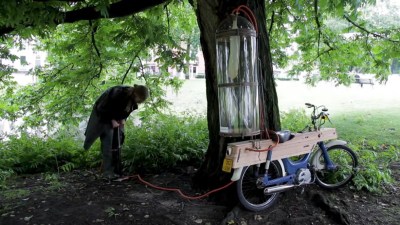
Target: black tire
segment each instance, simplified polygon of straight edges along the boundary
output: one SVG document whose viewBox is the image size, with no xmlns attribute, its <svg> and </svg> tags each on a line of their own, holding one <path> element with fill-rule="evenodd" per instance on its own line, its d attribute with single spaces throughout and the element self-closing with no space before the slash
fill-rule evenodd
<svg viewBox="0 0 400 225">
<path fill-rule="evenodd" d="M 280 193 L 276 193 L 269 195 L 265 195 L 264 192 L 265 187 L 259 187 L 261 186 L 256 184 L 259 177 L 264 177 L 265 173 L 265 163 L 258 167 L 255 165 L 247 167 L 244 167 L 240 178 L 237 182 L 237 191 L 240 203 L 248 210 L 253 211 L 261 211 L 266 209 L 273 205 L 278 199 Z M 272 161 L 268 171 L 268 175 L 271 179 L 283 176 L 283 171 L 281 166 L 278 161 Z"/>
<path fill-rule="evenodd" d="M 315 174 L 316 176 L 316 183 L 323 188 L 328 189 L 334 189 L 342 187 L 348 183 L 352 180 L 355 174 L 358 164 L 358 160 L 356 155 L 353 150 L 352 150 L 346 146 L 342 145 L 335 145 L 328 148 L 327 151 L 331 161 L 339 167 L 335 170 L 331 171 L 325 169 L 317 170 Z M 324 164 L 324 159 L 322 153 L 317 161 L 321 164 Z"/>
</svg>

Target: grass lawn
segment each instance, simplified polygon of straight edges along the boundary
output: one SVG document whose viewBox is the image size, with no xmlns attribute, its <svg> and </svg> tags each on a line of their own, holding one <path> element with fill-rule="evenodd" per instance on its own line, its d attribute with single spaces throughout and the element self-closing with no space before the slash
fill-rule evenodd
<svg viewBox="0 0 400 225">
<path fill-rule="evenodd" d="M 358 84 L 353 84 L 349 86 L 336 86 L 332 83 L 320 82 L 314 88 L 299 81 L 277 81 L 277 89 L 280 111 L 286 111 L 293 109 L 304 109 L 309 116 L 310 110 L 304 106 L 305 101 L 318 105 L 325 105 L 329 110 L 333 124 L 332 126 L 337 128 L 340 138 L 358 145 L 361 143 L 370 146 L 392 145 L 400 147 L 400 92 L 398 89 L 400 86 L 400 76 L 392 75 L 386 84 L 365 85 L 362 87 Z M 195 79 L 193 80 L 186 80 L 181 90 L 176 93 L 171 90 L 168 91 L 167 99 L 173 103 L 172 107 L 172 111 L 179 112 L 190 112 L 206 115 L 207 104 L 204 79 Z"/>
<path fill-rule="evenodd" d="M 342 113 L 332 117 L 333 127 L 336 127 L 340 139 L 348 141 L 349 147 L 356 151 L 359 163 L 359 169 L 354 181 L 358 189 L 365 188 L 371 191 L 380 192 L 383 187 L 388 187 L 387 184 L 395 182 L 394 178 L 391 170 L 395 170 L 399 167 L 400 149 L 400 107 L 398 108 L 393 108 L 363 111 L 355 111 L 347 113 Z M 390 188 L 385 190 L 391 190 Z"/>
<path fill-rule="evenodd" d="M 355 143 L 359 143 L 363 141 L 366 141 L 368 145 L 372 146 L 385 145 L 392 145 L 400 147 L 400 107 L 398 108 L 391 108 L 384 110 L 357 111 L 336 115 L 332 117 L 333 126 L 337 128 L 340 138 Z"/>
</svg>

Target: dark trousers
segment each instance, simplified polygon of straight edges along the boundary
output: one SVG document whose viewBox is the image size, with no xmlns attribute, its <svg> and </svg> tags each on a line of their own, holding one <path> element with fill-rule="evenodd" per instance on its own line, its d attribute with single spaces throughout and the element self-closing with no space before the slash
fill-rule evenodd
<svg viewBox="0 0 400 225">
<path fill-rule="evenodd" d="M 93 110 L 89 119 L 87 127 L 85 134 L 84 149 L 88 150 L 95 141 L 96 139 L 100 137 L 103 162 L 103 172 L 109 175 L 113 173 L 122 174 L 122 167 L 120 161 L 120 148 L 124 141 L 124 127 L 122 124 L 119 129 L 117 128 L 113 128 L 111 122 L 105 123 L 102 121 L 100 119 L 94 110 Z M 113 153 L 115 159 L 113 163 Z M 119 151 L 113 151 L 113 149 L 117 150 Z"/>
<path fill-rule="evenodd" d="M 114 128 L 113 132 L 112 151 L 112 164 L 114 168 L 114 173 L 121 175 L 123 174 L 122 170 L 121 153 L 121 148 L 124 142 L 125 137 L 124 132 L 124 127 L 122 124 L 120 127 L 116 128 Z"/>
<path fill-rule="evenodd" d="M 109 174 L 114 173 L 122 175 L 122 167 L 120 155 L 121 155 L 121 147 L 124 141 L 124 127 L 122 126 L 118 128 L 113 128 L 110 126 L 105 129 L 100 136 L 102 154 L 103 162 L 103 170 L 105 174 Z"/>
</svg>

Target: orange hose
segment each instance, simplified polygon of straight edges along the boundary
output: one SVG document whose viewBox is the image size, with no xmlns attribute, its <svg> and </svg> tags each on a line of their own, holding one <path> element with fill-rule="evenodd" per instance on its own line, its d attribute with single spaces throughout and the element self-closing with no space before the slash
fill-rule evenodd
<svg viewBox="0 0 400 225">
<path fill-rule="evenodd" d="M 211 194 L 219 191 L 224 189 L 228 187 L 234 183 L 234 181 L 231 181 L 225 185 L 210 191 L 202 195 L 196 196 L 189 196 L 183 193 L 180 189 L 176 188 L 169 188 L 157 186 L 146 181 L 142 179 L 140 175 L 134 175 L 130 176 L 124 178 L 126 179 L 133 178 L 137 178 L 140 182 L 155 189 L 161 190 L 164 191 L 172 191 L 178 193 L 182 198 L 190 200 L 195 200 L 200 199 L 206 197 Z"/>
<path fill-rule="evenodd" d="M 244 5 L 240 5 L 240 6 L 233 10 L 232 13 L 236 13 L 237 14 L 242 13 L 248 18 L 255 28 L 256 32 L 257 33 L 258 33 L 258 29 L 256 17 L 255 18 L 254 14 L 250 8 Z"/>
<path fill-rule="evenodd" d="M 272 150 L 279 144 L 279 137 L 275 131 L 269 130 L 270 131 L 274 133 L 275 133 L 275 134 L 277 138 L 277 140 L 274 145 L 267 147 L 269 148 L 261 149 L 249 148 L 245 148 L 245 150 L 257 152 L 264 152 Z M 268 135 L 268 132 L 267 133 Z"/>
<path fill-rule="evenodd" d="M 240 5 L 242 6 L 239 6 L 239 10 L 243 12 L 243 11 L 248 10 L 246 11 L 250 14 L 251 18 L 250 18 L 252 21 L 257 33 L 258 33 L 258 29 L 257 22 L 256 18 L 254 14 L 250 8 L 244 5 Z M 243 9 L 245 10 L 242 10 Z"/>
</svg>

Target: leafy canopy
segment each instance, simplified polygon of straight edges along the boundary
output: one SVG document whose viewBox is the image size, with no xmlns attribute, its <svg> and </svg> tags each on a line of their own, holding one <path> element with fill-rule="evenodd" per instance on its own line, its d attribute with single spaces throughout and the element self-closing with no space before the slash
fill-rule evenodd
<svg viewBox="0 0 400 225">
<path fill-rule="evenodd" d="M 147 109 L 154 112 L 166 107 L 170 103 L 162 98 L 165 94 L 165 87 L 179 88 L 183 82 L 177 78 L 170 77 L 169 68 L 174 67 L 182 69 L 191 58 L 189 53 L 197 52 L 198 44 L 198 30 L 193 16 L 185 18 L 193 13 L 192 8 L 187 4 L 178 4 L 153 7 L 147 11 L 124 17 L 84 21 L 72 23 L 61 24 L 50 30 L 44 35 L 36 35 L 37 49 L 48 52 L 47 65 L 41 68 L 35 68 L 31 73 L 38 77 L 38 82 L 32 85 L 22 87 L 6 94 L 8 99 L 13 99 L 8 103 L 3 103 L 9 119 L 24 117 L 27 126 L 52 125 L 57 122 L 68 123 L 77 123 L 86 118 L 95 99 L 108 87 L 120 84 L 132 85 L 134 83 L 142 83 L 148 86 L 151 92 L 151 98 L 148 102 Z M 159 64 L 159 71 L 152 71 L 145 64 L 153 60 Z M 191 46 L 182 46 L 183 42 L 191 42 Z M 18 105 L 17 109 L 11 110 L 11 105 Z M 190 52 L 186 47 L 192 48 Z"/>
<path fill-rule="evenodd" d="M 174 66 L 181 70 L 185 70 L 185 66 L 197 51 L 199 44 L 199 34 L 193 10 L 187 2 L 178 1 L 153 0 L 137 2 L 126 0 L 82 0 L 60 1 L 30 0 L 11 0 L 0 6 L 0 58 L 16 59 L 9 52 L 9 48 L 18 45 L 21 40 L 34 39 L 39 41 L 38 49 L 49 52 L 48 66 L 31 71 L 40 79 L 38 83 L 19 89 L 11 80 L 12 69 L 0 63 L 0 86 L 3 90 L 4 100 L 0 101 L 1 117 L 12 119 L 24 117 L 28 125 L 40 125 L 58 121 L 65 122 L 77 122 L 86 117 L 95 98 L 108 87 L 117 84 L 146 83 L 151 89 L 152 97 L 147 108 L 154 111 L 167 106 L 168 102 L 161 98 L 165 93 L 164 86 L 180 87 L 181 83 L 178 79 L 169 77 L 168 68 Z M 351 71 L 376 74 L 378 78 L 385 80 L 390 72 L 389 66 L 395 58 L 399 58 L 399 25 L 395 1 L 371 0 L 341 0 L 337 1 L 319 0 L 292 0 L 276 1 L 266 1 L 267 23 L 274 65 L 281 67 L 291 66 L 291 74 L 306 74 L 309 82 L 315 82 L 314 78 L 333 81 L 339 84 L 349 84 L 352 79 Z M 146 62 L 153 58 L 160 65 L 160 71 L 155 73 L 145 67 Z M 388 12 L 383 16 L 368 5 L 375 4 Z M 311 76 L 316 72 L 320 76 Z"/>
<path fill-rule="evenodd" d="M 306 74 L 309 82 L 315 82 L 313 74 L 320 74 L 320 80 L 332 80 L 339 84 L 348 84 L 353 80 L 350 71 L 376 74 L 377 78 L 385 80 L 390 73 L 390 65 L 394 59 L 399 58 L 398 44 L 400 40 L 399 30 L 400 24 L 396 11 L 395 1 L 355 0 L 341 0 L 337 1 L 317 0 L 312 1 L 302 0 L 294 1 L 271 1 L 267 8 L 268 19 L 274 63 L 278 66 L 283 67 L 287 66 L 291 67 L 290 74 L 295 75 Z"/>
</svg>

